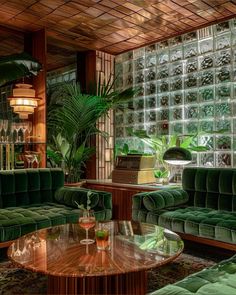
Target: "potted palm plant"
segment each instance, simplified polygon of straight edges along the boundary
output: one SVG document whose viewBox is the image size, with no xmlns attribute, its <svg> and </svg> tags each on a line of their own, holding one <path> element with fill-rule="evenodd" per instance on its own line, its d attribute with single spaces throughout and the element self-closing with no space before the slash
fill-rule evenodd
<svg viewBox="0 0 236 295">
<path fill-rule="evenodd" d="M 124 102 L 132 97 L 134 93 L 134 89 L 127 89 L 121 92 L 113 91 L 108 87 L 101 90 L 99 95 L 82 94 L 79 85 L 75 83 L 64 83 L 59 87 L 57 87 L 56 91 L 60 97 L 60 101 L 52 102 L 49 107 L 48 116 L 48 156 L 64 169 L 67 176 L 67 183 L 75 182 L 79 181 L 86 162 L 95 151 L 94 147 L 90 147 L 89 142 L 92 136 L 99 133 L 102 136 L 107 136 L 107 134 L 101 132 L 96 125 L 97 120 L 102 116 L 106 115 L 110 109 L 122 106 Z M 57 96 L 54 92 L 54 97 L 58 97 Z"/>
</svg>

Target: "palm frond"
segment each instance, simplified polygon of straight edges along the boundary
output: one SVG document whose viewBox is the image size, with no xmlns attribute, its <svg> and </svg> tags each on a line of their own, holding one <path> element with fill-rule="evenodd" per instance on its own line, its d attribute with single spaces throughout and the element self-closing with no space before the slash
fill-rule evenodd
<svg viewBox="0 0 236 295">
<path fill-rule="evenodd" d="M 2 57 L 0 57 L 0 86 L 4 85 L 5 83 L 13 81 L 26 76 L 33 75 L 37 75 L 37 73 L 41 70 L 42 66 L 39 62 L 30 55 L 24 52 L 23 53 L 10 55 Z"/>
</svg>

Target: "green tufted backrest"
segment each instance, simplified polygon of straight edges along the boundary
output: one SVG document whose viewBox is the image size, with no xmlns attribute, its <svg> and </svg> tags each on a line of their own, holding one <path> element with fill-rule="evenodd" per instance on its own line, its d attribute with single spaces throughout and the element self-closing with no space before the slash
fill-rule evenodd
<svg viewBox="0 0 236 295">
<path fill-rule="evenodd" d="M 182 183 L 183 189 L 187 191 L 189 195 L 189 199 L 188 204 L 194 206 L 211 208 L 219 210 L 236 211 L 236 169 L 230 168 L 202 168 L 188 167 L 183 170 Z"/>
<path fill-rule="evenodd" d="M 54 192 L 60 187 L 64 186 L 64 172 L 60 169 L 38 168 L 40 169 L 24 169 L 14 170 L 0 171 L 0 208 L 26 205 L 54 201 Z"/>
</svg>

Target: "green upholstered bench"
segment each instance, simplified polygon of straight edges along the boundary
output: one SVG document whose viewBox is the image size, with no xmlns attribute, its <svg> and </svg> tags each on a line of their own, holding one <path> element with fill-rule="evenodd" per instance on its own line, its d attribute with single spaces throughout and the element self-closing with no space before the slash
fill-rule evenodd
<svg viewBox="0 0 236 295">
<path fill-rule="evenodd" d="M 210 168 L 203 168 L 189 167 L 184 169 L 182 180 L 182 189 L 174 190 L 176 189 L 140 193 L 133 196 L 132 203 L 132 220 L 157 224 L 178 233 L 182 234 L 183 238 L 197 241 L 216 246 L 227 248 L 232 250 L 236 250 L 236 169 Z"/>
<path fill-rule="evenodd" d="M 189 276 L 178 282 L 174 284 L 166 286 L 149 294 L 150 295 L 236 295 L 236 255 L 235 255 L 229 259 L 223 261 L 211 267 Z"/>
<path fill-rule="evenodd" d="M 75 187 L 64 187 L 64 172 L 60 169 L 53 169 L 42 168 L 38 169 L 22 169 L 10 171 L 0 171 L 0 247 L 4 247 L 11 243 L 9 242 L 23 235 L 32 231 L 61 224 L 77 222 L 81 212 L 78 208 L 75 201 L 86 206 L 88 189 Z M 94 211 L 97 220 L 110 220 L 112 216 L 112 204 L 111 193 L 92 190 L 93 194 L 91 196 L 91 207 Z"/>
</svg>

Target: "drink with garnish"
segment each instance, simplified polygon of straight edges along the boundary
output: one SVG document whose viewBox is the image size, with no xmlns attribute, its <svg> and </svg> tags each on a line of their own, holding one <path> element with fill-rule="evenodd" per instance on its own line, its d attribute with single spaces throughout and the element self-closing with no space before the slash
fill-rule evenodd
<svg viewBox="0 0 236 295">
<path fill-rule="evenodd" d="M 84 210 L 83 212 L 83 216 L 79 218 L 79 224 L 82 228 L 86 230 L 86 238 L 80 241 L 81 244 L 89 244 L 94 243 L 94 240 L 88 238 L 88 230 L 93 227 L 95 226 L 95 218 L 94 213 L 91 209 L 90 211 Z"/>
<path fill-rule="evenodd" d="M 106 250 L 109 246 L 109 241 L 110 231 L 106 224 L 100 223 L 98 223 L 96 228 L 95 229 L 95 237 L 98 251 L 99 250 Z"/>
<path fill-rule="evenodd" d="M 88 230 L 93 227 L 95 226 L 95 221 L 96 223 L 94 212 L 95 211 L 91 210 L 91 199 L 90 199 L 93 193 L 90 191 L 87 192 L 87 197 L 86 204 L 77 204 L 79 203 L 75 201 L 76 204 L 81 211 L 82 212 L 82 216 L 79 219 L 79 226 L 86 230 L 86 238 L 81 240 L 80 243 L 83 244 L 90 244 L 94 243 L 94 240 L 88 238 Z"/>
</svg>

